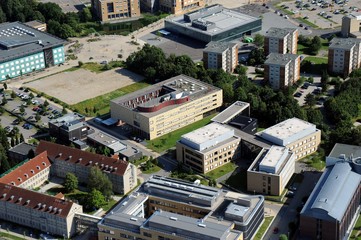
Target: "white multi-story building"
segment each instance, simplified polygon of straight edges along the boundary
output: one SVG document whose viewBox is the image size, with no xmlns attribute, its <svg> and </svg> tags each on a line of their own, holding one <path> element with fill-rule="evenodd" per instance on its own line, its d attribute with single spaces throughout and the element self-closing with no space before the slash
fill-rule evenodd
<svg viewBox="0 0 361 240">
<path fill-rule="evenodd" d="M 74 218 L 75 214 L 83 212 L 81 205 L 55 197 L 32 191 L 8 184 L 0 183 L 0 219 L 12 222 L 55 235 L 61 236 L 68 239 L 76 233 L 76 222 Z"/>
<path fill-rule="evenodd" d="M 290 54 L 270 53 L 267 58 L 264 64 L 264 79 L 270 84 L 273 89 L 280 89 L 288 86 L 292 86 L 295 82 L 299 80 L 300 76 L 300 56 L 294 54 Z"/>
<path fill-rule="evenodd" d="M 328 59 L 328 68 L 329 72 L 337 74 L 342 74 L 347 77 L 351 72 L 361 66 L 361 39 L 351 38 L 335 38 L 331 41 L 331 45 L 329 46 Z"/>
<path fill-rule="evenodd" d="M 265 54 L 267 55 L 271 53 L 278 53 L 283 54 L 287 53 L 296 54 L 297 52 L 298 32 L 299 34 L 298 29 L 288 28 L 270 28 L 267 32 L 265 36 L 264 45 Z"/>
<path fill-rule="evenodd" d="M 204 65 L 206 69 L 222 69 L 227 72 L 233 72 L 235 68 L 238 64 L 238 45 L 239 44 L 235 43 L 210 42 L 208 45 L 204 50 L 203 53 L 203 57 Z"/>
<path fill-rule="evenodd" d="M 287 148 L 273 145 L 270 149 L 263 149 L 258 155 L 247 171 L 247 190 L 270 195 L 281 195 L 286 186 L 293 174 L 295 170 L 295 155 Z"/>
</svg>

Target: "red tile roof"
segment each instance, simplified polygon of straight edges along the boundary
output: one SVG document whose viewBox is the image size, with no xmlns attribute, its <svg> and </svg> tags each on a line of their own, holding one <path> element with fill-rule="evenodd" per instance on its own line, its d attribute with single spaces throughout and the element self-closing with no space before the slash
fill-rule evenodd
<svg viewBox="0 0 361 240">
<path fill-rule="evenodd" d="M 31 208 L 39 211 L 46 212 L 49 214 L 56 215 L 63 218 L 67 217 L 74 203 L 51 196 L 32 191 L 18 187 L 14 186 L 8 184 L 0 183 L 0 201 L 7 201 L 7 203 L 15 204 L 21 206 L 25 208 Z"/>
<path fill-rule="evenodd" d="M 47 153 L 48 152 L 44 151 L 32 159 L 15 169 L 1 178 L 0 179 L 0 183 L 11 184 L 17 186 L 21 184 L 27 180 L 45 169 L 49 168 L 51 164 L 49 160 L 48 159 Z"/>
<path fill-rule="evenodd" d="M 36 149 L 36 154 L 40 154 L 44 151 L 47 151 L 48 157 L 51 161 L 58 160 L 66 161 L 75 164 L 79 164 L 87 167 L 98 166 L 101 170 L 106 171 L 110 173 L 123 176 L 128 166 L 128 162 L 101 155 L 88 152 L 77 149 L 54 143 L 45 141 L 40 141 L 40 142 Z"/>
</svg>

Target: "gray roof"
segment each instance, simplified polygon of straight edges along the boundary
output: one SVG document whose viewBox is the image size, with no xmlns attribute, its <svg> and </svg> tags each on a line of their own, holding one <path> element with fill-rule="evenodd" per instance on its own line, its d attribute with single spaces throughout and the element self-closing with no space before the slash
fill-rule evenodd
<svg viewBox="0 0 361 240">
<path fill-rule="evenodd" d="M 236 45 L 239 45 L 236 43 L 218 42 L 210 42 L 209 44 L 208 42 L 206 49 L 205 47 L 204 52 L 221 53 L 222 53 L 227 50 L 227 49 L 232 48 Z"/>
<path fill-rule="evenodd" d="M 272 38 L 283 38 L 287 36 L 289 34 L 294 32 L 295 31 L 299 31 L 295 28 L 277 28 L 273 27 L 269 29 L 266 34 L 265 37 Z"/>
<path fill-rule="evenodd" d="M 361 148 L 360 146 L 350 145 L 346 144 L 336 143 L 328 156 L 331 157 L 338 158 L 342 155 L 346 155 L 344 156 L 349 157 L 351 156 L 354 158 L 361 157 Z"/>
<path fill-rule="evenodd" d="M 361 43 L 361 39 L 353 38 L 333 38 L 329 47 L 331 49 L 340 49 L 349 50 L 356 45 Z"/>
<path fill-rule="evenodd" d="M 353 171 L 349 163 L 345 162 L 337 162 L 334 166 L 328 167 L 322 175 L 301 212 L 301 215 L 303 215 L 311 217 L 330 221 L 334 220 L 341 221 L 355 193 L 358 189 L 361 180 L 361 176 Z"/>
<path fill-rule="evenodd" d="M 27 155 L 31 149 L 35 152 L 36 146 L 28 144 L 24 142 L 21 143 L 15 146 L 8 150 L 15 153 L 18 153 L 23 155 Z"/>
<path fill-rule="evenodd" d="M 154 228 L 179 236 L 183 237 L 187 239 L 197 239 L 195 240 L 204 239 L 214 240 L 219 239 L 227 239 L 227 232 L 231 230 L 232 223 L 225 225 L 207 221 L 203 221 L 198 219 L 185 216 L 173 213 L 162 211 L 157 211 L 148 220 L 147 224 L 150 228 Z"/>
<path fill-rule="evenodd" d="M 250 104 L 246 102 L 238 101 L 237 101 L 234 103 L 233 104 L 211 119 L 214 122 L 223 123 L 221 124 L 227 123 L 235 117 L 235 116 L 239 114 L 247 108 L 251 107 L 250 106 Z"/>
<path fill-rule="evenodd" d="M 46 49 L 63 45 L 67 42 L 65 40 L 58 38 L 49 34 L 38 30 L 19 22 L 14 22 L 10 23 L 4 23 L 0 24 L 0 63 L 5 62 L 19 58 L 25 56 L 40 52 Z"/>
<path fill-rule="evenodd" d="M 288 63 L 297 59 L 298 57 L 299 59 L 299 55 L 295 54 L 288 54 L 290 53 L 285 54 L 275 53 L 270 53 L 267 57 L 265 64 L 270 65 L 279 65 L 284 66 L 288 64 Z"/>
</svg>

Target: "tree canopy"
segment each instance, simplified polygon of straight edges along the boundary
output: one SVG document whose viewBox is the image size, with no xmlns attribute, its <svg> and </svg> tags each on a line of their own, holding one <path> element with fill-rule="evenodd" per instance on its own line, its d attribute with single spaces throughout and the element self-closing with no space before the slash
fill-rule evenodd
<svg viewBox="0 0 361 240">
<path fill-rule="evenodd" d="M 95 189 L 99 191 L 104 195 L 106 199 L 110 199 L 111 195 L 113 194 L 112 190 L 113 188 L 112 183 L 109 179 L 106 174 L 105 174 L 97 167 L 92 167 L 90 171 L 88 184 L 88 188 L 91 189 Z"/>
<path fill-rule="evenodd" d="M 78 178 L 72 173 L 67 173 L 65 179 L 64 185 L 65 189 L 67 192 L 71 192 L 78 188 Z"/>
</svg>

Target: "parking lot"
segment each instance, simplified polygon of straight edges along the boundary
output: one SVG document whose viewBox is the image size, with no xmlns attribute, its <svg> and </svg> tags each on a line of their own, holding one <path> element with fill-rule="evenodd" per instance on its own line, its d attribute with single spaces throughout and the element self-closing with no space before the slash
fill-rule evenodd
<svg viewBox="0 0 361 240">
<path fill-rule="evenodd" d="M 361 11 L 361 1 L 357 0 L 340 0 L 338 4 L 330 0 L 298 0 L 294 1 L 285 1 L 280 3 L 275 6 L 275 8 L 281 8 L 280 12 L 286 13 L 290 18 L 295 19 L 301 24 L 311 26 L 316 25 L 318 28 L 323 29 L 333 28 L 341 26 L 342 20 L 342 16 L 350 14 L 358 14 L 359 8 Z"/>
</svg>

